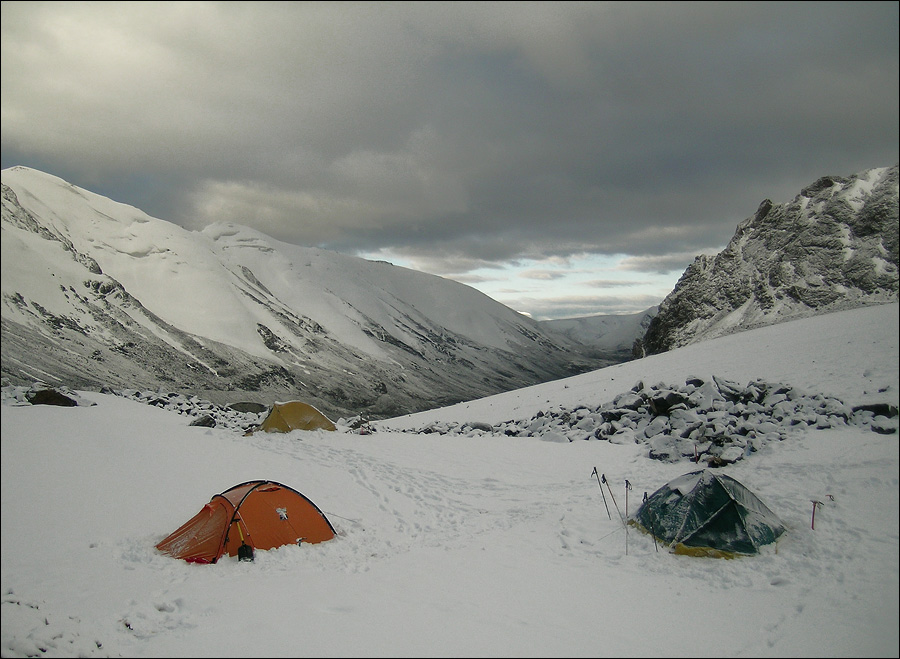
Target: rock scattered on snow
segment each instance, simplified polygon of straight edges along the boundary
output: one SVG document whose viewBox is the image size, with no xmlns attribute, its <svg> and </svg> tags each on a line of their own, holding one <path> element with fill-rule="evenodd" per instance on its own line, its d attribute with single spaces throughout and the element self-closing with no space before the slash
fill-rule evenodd
<svg viewBox="0 0 900 659">
<path fill-rule="evenodd" d="M 259 425 L 267 417 L 270 407 L 257 403 L 236 403 L 226 406 L 221 406 L 196 396 L 172 392 L 131 389 L 116 390 L 105 386 L 99 393 L 119 396 L 174 412 L 187 417 L 189 426 L 218 427 L 242 433 Z M 4 404 L 18 405 L 39 404 L 32 401 L 39 392 L 41 401 L 46 400 L 49 392 L 53 392 L 52 398 L 61 400 L 58 404 L 96 405 L 64 387 L 50 387 L 40 381 L 30 386 L 2 386 L 2 399 Z M 368 422 L 362 415 L 349 419 L 342 419 L 336 423 L 339 430 L 364 434 L 368 431 Z M 64 399 L 76 401 L 68 404 Z"/>
<path fill-rule="evenodd" d="M 713 467 L 735 462 L 758 450 L 768 442 L 781 441 L 801 429 L 822 429 L 852 425 L 887 434 L 898 432 L 898 409 L 886 404 L 850 406 L 836 398 L 820 394 L 806 394 L 788 385 L 755 380 L 745 386 L 713 375 L 711 381 L 690 376 L 681 387 L 660 383 L 649 387 L 640 381 L 630 390 L 597 407 L 581 406 L 571 409 L 558 406 L 539 412 L 528 420 L 508 421 L 491 426 L 480 422 L 436 422 L 407 432 L 478 436 L 490 433 L 519 437 L 535 437 L 547 441 L 603 440 L 618 444 L 639 443 L 646 445 L 648 458 L 669 462 L 685 460 L 704 462 Z"/>
<path fill-rule="evenodd" d="M 27 387 L 3 387 L 3 403 L 13 405 L 53 405 L 67 407 L 96 405 L 94 403 L 86 400 L 76 392 L 64 387 L 53 387 L 38 381 Z"/>
<path fill-rule="evenodd" d="M 898 411 L 895 406 L 876 402 L 852 407 L 831 396 L 804 393 L 788 385 L 755 380 L 745 386 L 713 375 L 710 380 L 690 376 L 681 387 L 661 383 L 649 386 L 641 382 L 606 403 L 593 407 L 582 405 L 571 409 L 559 406 L 540 411 L 529 419 L 492 424 L 483 421 L 453 422 L 434 422 L 406 433 L 487 436 L 494 434 L 538 438 L 544 441 L 565 443 L 580 440 L 602 440 L 617 444 L 636 443 L 646 445 L 648 458 L 669 462 L 685 461 L 702 462 L 714 467 L 737 462 L 770 442 L 782 441 L 802 429 L 824 429 L 852 425 L 883 434 L 898 434 Z M 241 433 L 260 424 L 269 412 L 267 407 L 260 412 L 240 411 L 241 405 L 220 406 L 196 396 L 129 389 L 116 391 L 106 388 L 101 393 L 118 395 L 187 416 L 191 426 L 226 428 Z M 35 393 L 49 388 L 41 382 L 28 387 L 3 387 L 3 403 L 26 405 Z M 361 416 L 335 422 L 339 431 L 367 434 L 376 430 Z M 81 405 L 93 405 L 69 390 L 56 388 Z"/>
<path fill-rule="evenodd" d="M 191 417 L 189 425 L 204 427 L 217 427 L 237 431 L 242 433 L 262 422 L 270 410 L 265 406 L 258 412 L 243 410 L 260 409 L 254 406 L 237 405 L 221 406 L 196 396 L 171 392 L 167 393 L 159 391 L 143 391 L 135 389 L 114 390 L 105 387 L 101 393 L 117 395 Z"/>
</svg>

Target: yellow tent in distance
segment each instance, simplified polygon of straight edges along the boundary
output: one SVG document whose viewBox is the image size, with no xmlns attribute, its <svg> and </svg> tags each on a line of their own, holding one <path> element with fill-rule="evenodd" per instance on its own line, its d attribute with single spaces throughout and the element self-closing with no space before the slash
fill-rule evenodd
<svg viewBox="0 0 900 659">
<path fill-rule="evenodd" d="M 270 432 L 290 432 L 294 430 L 322 430 L 335 431 L 337 426 L 315 407 L 301 401 L 290 401 L 281 403 L 274 403 L 267 417 L 257 428 L 251 430 L 246 434 L 251 434 L 259 431 Z"/>
</svg>

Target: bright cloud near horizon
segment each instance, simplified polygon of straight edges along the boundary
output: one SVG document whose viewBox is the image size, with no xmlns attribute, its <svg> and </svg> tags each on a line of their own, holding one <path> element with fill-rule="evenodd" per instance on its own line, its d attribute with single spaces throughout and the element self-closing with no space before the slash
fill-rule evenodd
<svg viewBox="0 0 900 659">
<path fill-rule="evenodd" d="M 519 311 L 543 319 L 642 311 L 661 302 L 696 255 L 718 253 L 765 198 L 784 204 L 815 180 L 898 163 L 898 3 L 892 2 L 822 3 L 642 2 L 383 2 L 375 3 L 213 2 L 19 2 L 2 2 L 2 169 L 23 164 L 193 230 L 219 220 L 248 225 L 280 240 L 389 261 L 466 283 Z"/>
</svg>

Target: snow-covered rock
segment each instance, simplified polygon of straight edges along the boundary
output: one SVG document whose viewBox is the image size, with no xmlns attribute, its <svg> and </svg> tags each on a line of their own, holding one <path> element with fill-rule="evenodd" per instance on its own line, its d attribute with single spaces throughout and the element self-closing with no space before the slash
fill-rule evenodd
<svg viewBox="0 0 900 659">
<path fill-rule="evenodd" d="M 559 406 L 537 413 L 528 419 L 512 420 L 493 426 L 494 432 L 517 437 L 534 437 L 553 442 L 585 440 L 602 440 L 617 444 L 634 443 L 646 445 L 648 458 L 667 462 L 702 462 L 714 467 L 734 463 L 761 449 L 768 443 L 782 441 L 805 429 L 821 429 L 852 425 L 883 434 L 898 432 L 898 409 L 885 404 L 851 406 L 831 396 L 801 391 L 789 385 L 755 380 L 744 385 L 716 376 L 706 380 L 691 376 L 681 385 L 657 384 L 648 386 L 641 382 L 608 402 L 592 407 L 563 408 Z M 473 435 L 476 423 L 444 423 L 406 430 L 410 432 Z"/>
<path fill-rule="evenodd" d="M 715 256 L 698 256 L 661 304 L 635 349 L 649 355 L 722 335 L 802 317 L 873 304 L 898 301 L 898 165 L 872 169 L 847 177 L 825 176 L 803 190 L 792 201 L 778 205 L 763 200 L 755 214 L 741 223 L 726 248 Z"/>
</svg>

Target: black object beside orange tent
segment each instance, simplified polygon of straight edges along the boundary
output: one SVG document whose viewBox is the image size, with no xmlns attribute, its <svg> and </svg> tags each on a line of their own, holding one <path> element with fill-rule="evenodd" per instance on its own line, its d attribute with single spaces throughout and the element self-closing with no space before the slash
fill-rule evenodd
<svg viewBox="0 0 900 659">
<path fill-rule="evenodd" d="M 254 480 L 237 485 L 213 497 L 196 515 L 155 546 L 160 551 L 173 557 L 196 563 L 215 563 L 224 555 L 252 558 L 253 550 L 267 550 L 290 544 L 317 543 L 332 539 L 335 535 L 334 528 L 319 508 L 303 494 L 283 484 L 266 480 Z"/>
</svg>

